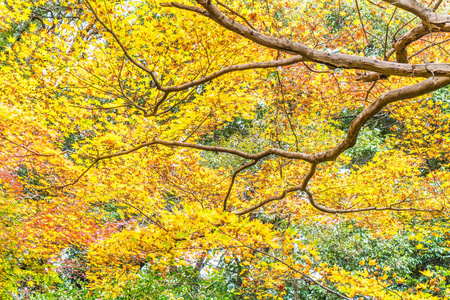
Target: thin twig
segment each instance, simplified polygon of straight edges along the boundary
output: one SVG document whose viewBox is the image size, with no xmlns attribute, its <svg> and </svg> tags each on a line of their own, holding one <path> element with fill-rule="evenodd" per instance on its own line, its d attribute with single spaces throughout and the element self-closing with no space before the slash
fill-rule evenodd
<svg viewBox="0 0 450 300">
<path fill-rule="evenodd" d="M 390 24 L 393 18 L 397 11 L 397 7 L 396 7 L 393 12 L 387 24 L 385 37 L 384 44 L 383 52 L 384 54 L 384 60 L 386 61 L 390 58 L 387 55 L 387 46 L 388 36 Z"/>
<path fill-rule="evenodd" d="M 363 30 L 366 41 L 366 44 L 369 45 L 369 39 L 368 39 L 366 31 L 364 25 L 360 10 L 358 0 L 355 0 L 357 10 L 359 19 L 361 24 L 361 26 Z M 364 49 L 363 50 L 364 52 Z"/>
<path fill-rule="evenodd" d="M 222 3 L 217 0 L 215 1 L 221 6 L 225 8 L 233 14 L 234 14 L 240 18 L 251 28 L 256 31 L 258 31 L 257 29 L 253 27 L 251 23 L 244 17 L 240 14 L 226 5 Z"/>
</svg>

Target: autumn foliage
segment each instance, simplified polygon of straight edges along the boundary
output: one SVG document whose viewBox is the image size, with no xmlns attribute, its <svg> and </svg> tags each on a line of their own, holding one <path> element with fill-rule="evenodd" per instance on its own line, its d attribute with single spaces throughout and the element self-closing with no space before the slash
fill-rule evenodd
<svg viewBox="0 0 450 300">
<path fill-rule="evenodd" d="M 430 299 L 450 298 L 450 229 L 448 225 L 450 174 L 450 42 L 450 5 L 447 1 L 285 0 L 205 0 L 170 2 L 155 0 L 59 0 L 0 0 L 0 298 L 25 299 L 48 295 L 72 285 L 86 297 L 126 299 L 139 292 L 136 286 L 154 289 L 149 299 L 193 299 L 192 291 L 180 291 L 175 282 L 196 286 L 204 299 Z"/>
</svg>

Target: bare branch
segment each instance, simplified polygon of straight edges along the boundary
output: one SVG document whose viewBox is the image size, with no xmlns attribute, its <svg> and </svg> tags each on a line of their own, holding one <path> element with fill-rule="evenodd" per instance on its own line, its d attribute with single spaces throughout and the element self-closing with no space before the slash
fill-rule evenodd
<svg viewBox="0 0 450 300">
<path fill-rule="evenodd" d="M 126 155 L 137 151 L 140 149 L 154 145 L 161 145 L 169 147 L 180 147 L 208 151 L 227 153 L 242 157 L 243 158 L 255 160 L 257 161 L 269 155 L 276 155 L 287 158 L 303 160 L 312 163 L 316 161 L 313 155 L 302 153 L 285 151 L 280 149 L 272 148 L 266 150 L 259 153 L 253 154 L 246 153 L 236 149 L 212 146 L 207 146 L 183 142 L 170 141 L 156 140 L 156 139 L 149 142 L 143 143 L 130 149 L 110 154 L 95 157 L 88 155 L 84 155 L 85 157 L 94 159 L 94 162 L 86 169 L 73 181 L 69 183 L 57 186 L 51 186 L 40 190 L 61 189 L 76 184 L 95 164 L 103 160 Z"/>
<path fill-rule="evenodd" d="M 385 56 L 385 60 L 387 60 L 396 52 L 396 61 L 400 63 L 408 63 L 409 57 L 408 59 L 407 47 L 412 43 L 418 40 L 422 37 L 427 35 L 433 32 L 444 31 L 450 31 L 450 27 L 439 28 L 435 27 L 430 29 L 422 24 L 420 24 L 401 36 L 399 39 L 394 42 L 393 47 Z M 362 75 L 357 78 L 357 81 L 369 82 L 381 79 L 385 79 L 388 77 L 379 73 L 374 72 L 370 72 L 367 74 Z"/>
<path fill-rule="evenodd" d="M 329 73 L 333 71 L 327 70 L 317 70 L 312 68 L 305 63 L 303 61 L 303 65 L 310 71 L 314 73 Z"/>
<path fill-rule="evenodd" d="M 141 144 L 131 149 L 97 157 L 93 163 L 73 182 L 63 185 L 54 187 L 50 187 L 42 190 L 63 188 L 75 184 L 99 161 L 128 154 L 152 145 L 158 145 L 182 147 L 208 151 L 213 151 L 231 154 L 256 161 L 272 154 L 291 159 L 299 159 L 311 163 L 311 167 L 300 185 L 289 188 L 285 190 L 279 195 L 271 197 L 251 207 L 236 213 L 238 215 L 243 215 L 255 210 L 273 201 L 282 199 L 292 192 L 303 191 L 307 194 L 311 204 L 316 208 L 322 211 L 330 213 L 349 213 L 367 211 L 394 210 L 403 211 L 407 210 L 424 211 L 429 211 L 409 208 L 385 207 L 380 208 L 376 207 L 372 207 L 357 209 L 346 209 L 348 210 L 331 209 L 321 206 L 314 202 L 312 195 L 307 188 L 308 183 L 314 174 L 318 163 L 335 160 L 338 156 L 346 150 L 354 146 L 356 142 L 359 132 L 366 122 L 378 113 L 387 105 L 394 102 L 406 99 L 417 97 L 431 92 L 449 84 L 450 84 L 450 78 L 429 78 L 419 83 L 409 86 L 389 91 L 382 95 L 375 101 L 361 112 L 352 122 L 345 139 L 340 143 L 330 150 L 312 155 L 303 153 L 286 151 L 279 149 L 271 148 L 256 154 L 250 154 L 234 149 L 219 147 L 172 141 L 155 140 Z M 232 187 L 230 186 L 227 197 L 227 199 Z"/>
<path fill-rule="evenodd" d="M 388 39 L 389 29 L 391 22 L 397 11 L 397 8 L 395 8 L 387 24 L 387 26 L 385 34 L 384 49 L 383 54 L 384 52 L 384 60 L 387 61 L 388 59 L 387 53 L 386 51 L 387 47 L 387 43 Z"/>
<path fill-rule="evenodd" d="M 385 207 L 370 207 L 355 209 L 333 209 L 322 206 L 318 204 L 314 201 L 313 195 L 309 189 L 306 189 L 305 192 L 311 205 L 315 208 L 323 212 L 335 214 L 341 214 L 356 213 L 370 211 L 407 211 L 426 212 L 430 213 L 431 212 L 437 212 L 442 210 L 432 210 L 413 208 L 408 208 L 396 207 L 392 205 Z"/>
<path fill-rule="evenodd" d="M 269 68 L 294 64 L 304 60 L 302 57 L 298 55 L 290 58 L 276 61 L 252 63 L 232 66 L 226 67 L 216 72 L 197 80 L 177 86 L 167 87 L 162 87 L 158 81 L 155 73 L 134 59 L 129 53 L 126 48 L 112 29 L 109 27 L 100 19 L 88 0 L 84 0 L 96 19 L 105 29 L 108 32 L 112 35 L 121 48 L 128 60 L 151 76 L 155 84 L 158 89 L 167 93 L 185 90 L 191 87 L 205 83 L 225 74 L 236 71 L 239 71 L 262 68 Z M 174 2 L 160 4 L 164 7 L 174 7 L 191 11 L 210 17 L 207 12 L 199 8 Z M 165 99 L 158 103 L 161 104 Z M 156 114 L 154 110 L 153 115 Z"/>
</svg>

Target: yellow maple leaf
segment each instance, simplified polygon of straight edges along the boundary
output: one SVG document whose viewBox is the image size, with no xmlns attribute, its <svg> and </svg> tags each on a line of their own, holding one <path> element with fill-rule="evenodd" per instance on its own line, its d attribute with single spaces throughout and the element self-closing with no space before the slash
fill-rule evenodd
<svg viewBox="0 0 450 300">
<path fill-rule="evenodd" d="M 427 277 L 431 277 L 433 276 L 433 272 L 429 270 L 424 270 L 426 271 L 420 271 L 420 273 L 421 273 Z"/>
<path fill-rule="evenodd" d="M 9 43 L 14 43 L 15 41 L 15 37 L 12 35 L 8 37 L 7 40 Z"/>
<path fill-rule="evenodd" d="M 416 287 L 416 289 L 421 290 L 426 289 L 427 288 L 426 284 L 420 283 L 418 283 Z"/>
</svg>

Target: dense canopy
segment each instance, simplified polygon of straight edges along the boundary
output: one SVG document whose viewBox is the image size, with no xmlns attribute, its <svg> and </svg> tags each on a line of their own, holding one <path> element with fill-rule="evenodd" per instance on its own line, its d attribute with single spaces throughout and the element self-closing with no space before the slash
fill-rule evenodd
<svg viewBox="0 0 450 300">
<path fill-rule="evenodd" d="M 0 298 L 25 299 L 58 299 L 72 295 L 76 299 L 338 299 L 442 299 L 450 297 L 450 234 L 449 230 L 450 144 L 450 5 L 449 1 L 383 0 L 181 0 L 175 3 L 156 0 L 0 0 Z"/>
</svg>

